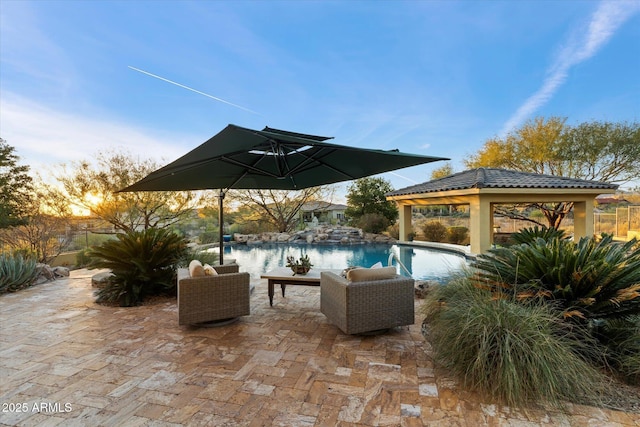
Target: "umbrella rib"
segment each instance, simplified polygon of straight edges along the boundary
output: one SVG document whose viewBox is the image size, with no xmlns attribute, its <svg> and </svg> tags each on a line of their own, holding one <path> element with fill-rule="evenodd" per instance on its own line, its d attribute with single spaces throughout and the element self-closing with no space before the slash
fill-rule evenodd
<svg viewBox="0 0 640 427">
<path fill-rule="evenodd" d="M 229 188 L 233 188 L 233 186 L 242 180 L 249 172 L 249 171 L 253 171 L 259 174 L 266 176 L 270 176 L 276 179 L 282 177 L 259 168 L 256 165 L 266 157 L 268 157 L 264 154 L 255 160 L 256 161 L 251 165 L 223 156 L 219 159 L 221 160 L 245 168 L 244 172 L 227 187 Z"/>
<path fill-rule="evenodd" d="M 326 151 L 329 151 L 321 156 L 324 157 L 336 151 L 336 149 L 328 149 L 323 147 L 317 152 L 316 156 L 309 156 L 301 152 L 296 153 L 303 156 L 307 159 L 302 162 L 296 167 L 288 172 L 291 174 L 296 173 L 310 168 L 306 166 L 313 162 L 317 162 L 330 169 L 336 172 L 341 174 L 350 179 L 356 179 L 355 177 L 325 162 L 320 159 L 322 158 L 315 157 Z"/>
<path fill-rule="evenodd" d="M 279 142 L 271 139 L 269 141 L 271 147 L 271 151 L 275 154 L 274 159 L 275 165 L 279 176 L 283 176 L 283 163 L 286 169 L 288 169 L 286 159 L 285 159 Z"/>
<path fill-rule="evenodd" d="M 156 177 L 156 179 L 163 178 L 166 176 L 171 175 L 199 166 L 212 162 L 220 160 L 224 158 L 224 156 L 218 156 L 214 157 L 211 157 L 194 161 L 193 161 L 169 168 L 165 167 L 155 172 L 163 172 L 163 174 Z"/>
<path fill-rule="evenodd" d="M 249 170 L 253 170 L 257 172 L 262 172 L 265 174 L 262 170 L 258 169 L 255 167 L 265 156 L 263 155 L 257 159 L 252 165 L 248 165 L 239 161 L 222 156 L 221 160 L 231 163 L 235 165 L 240 166 L 245 168 L 244 172 L 229 185 L 227 189 L 231 188 L 243 179 L 249 172 Z"/>
<path fill-rule="evenodd" d="M 247 175 L 248 171 L 249 170 L 245 170 L 245 172 L 240 176 L 232 183 L 226 188 L 228 189 L 233 188 L 234 185 L 240 181 Z"/>
<path fill-rule="evenodd" d="M 244 177 L 249 170 L 266 176 L 277 178 L 281 177 L 279 175 L 266 171 L 255 166 L 258 162 L 254 163 L 254 165 L 250 165 L 236 160 L 228 157 L 223 156 L 218 160 L 224 161 L 228 163 L 234 164 L 234 165 L 246 168 L 243 174 Z M 262 156 L 259 160 L 262 160 Z"/>
<path fill-rule="evenodd" d="M 281 178 L 288 177 L 290 178 L 294 186 L 297 187 L 297 186 L 293 177 L 293 172 L 298 168 L 291 169 L 291 168 L 287 159 L 287 155 L 295 151 L 297 155 L 301 153 L 297 151 L 299 147 L 297 148 L 290 147 L 287 143 L 280 141 L 271 140 L 272 147 L 274 147 L 273 151 L 276 153 L 276 160 L 275 160 L 279 175 Z M 286 150 L 290 150 L 286 153 L 285 152 Z"/>
</svg>

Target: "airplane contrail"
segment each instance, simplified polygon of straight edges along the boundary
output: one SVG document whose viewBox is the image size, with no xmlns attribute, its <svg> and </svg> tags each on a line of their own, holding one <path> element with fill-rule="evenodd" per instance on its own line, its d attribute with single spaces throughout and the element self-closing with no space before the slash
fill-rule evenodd
<svg viewBox="0 0 640 427">
<path fill-rule="evenodd" d="M 406 180 L 414 184 L 418 184 L 418 182 L 412 179 L 405 176 L 404 176 L 392 171 L 390 171 L 386 173 L 389 173 L 398 177 Z"/>
<path fill-rule="evenodd" d="M 230 102 L 203 92 L 173 81 L 137 68 L 132 66 L 128 66 L 130 69 L 158 79 L 175 85 L 180 87 L 202 95 L 223 103 L 227 104 L 251 113 L 260 115 L 260 114 L 252 110 Z"/>
</svg>

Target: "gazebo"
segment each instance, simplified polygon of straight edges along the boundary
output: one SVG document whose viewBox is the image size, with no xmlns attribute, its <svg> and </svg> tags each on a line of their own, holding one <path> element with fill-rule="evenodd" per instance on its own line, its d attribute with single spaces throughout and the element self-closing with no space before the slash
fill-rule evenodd
<svg viewBox="0 0 640 427">
<path fill-rule="evenodd" d="M 493 230 L 494 206 L 500 204 L 573 202 L 574 222 L 574 240 L 594 235 L 593 209 L 596 196 L 615 191 L 618 186 L 610 183 L 492 168 L 478 168 L 397 190 L 387 194 L 387 200 L 395 201 L 399 208 L 399 221 L 400 241 L 407 241 L 411 230 L 412 206 L 445 205 L 469 205 L 470 215 L 470 251 L 474 254 L 486 252 L 493 243 Z"/>
</svg>

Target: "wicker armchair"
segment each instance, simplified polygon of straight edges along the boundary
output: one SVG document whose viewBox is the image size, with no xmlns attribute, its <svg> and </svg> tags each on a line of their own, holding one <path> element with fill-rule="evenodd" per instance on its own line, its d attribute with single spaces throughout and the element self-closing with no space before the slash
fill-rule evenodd
<svg viewBox="0 0 640 427">
<path fill-rule="evenodd" d="M 355 282 L 349 282 L 346 278 L 331 272 L 321 272 L 321 312 L 326 316 L 330 323 L 334 324 L 346 334 L 356 334 L 394 328 L 392 327 L 414 324 L 414 280 L 398 275 L 391 279 L 387 279 Z"/>
<path fill-rule="evenodd" d="M 221 266 L 213 266 L 219 274 L 214 276 L 190 277 L 189 269 L 178 269 L 177 275 L 178 291 L 178 325 L 197 324 L 231 319 L 241 316 L 250 314 L 250 274 L 246 272 L 240 273 L 237 264 L 226 264 Z"/>
</svg>

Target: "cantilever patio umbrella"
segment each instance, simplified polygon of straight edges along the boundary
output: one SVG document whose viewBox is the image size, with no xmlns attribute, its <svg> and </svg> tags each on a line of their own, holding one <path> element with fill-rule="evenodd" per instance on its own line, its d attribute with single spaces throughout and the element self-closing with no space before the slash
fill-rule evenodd
<svg viewBox="0 0 640 427">
<path fill-rule="evenodd" d="M 332 138 L 297 133 L 265 127 L 262 131 L 245 128 L 230 124 L 207 141 L 173 162 L 155 171 L 136 183 L 119 191 L 122 192 L 149 191 L 173 191 L 219 189 L 220 263 L 223 263 L 223 199 L 228 189 L 267 189 L 294 190 L 351 180 L 412 166 L 442 160 L 450 160 L 445 158 L 402 153 L 397 150 L 388 151 L 350 147 L 324 142 Z"/>
</svg>

